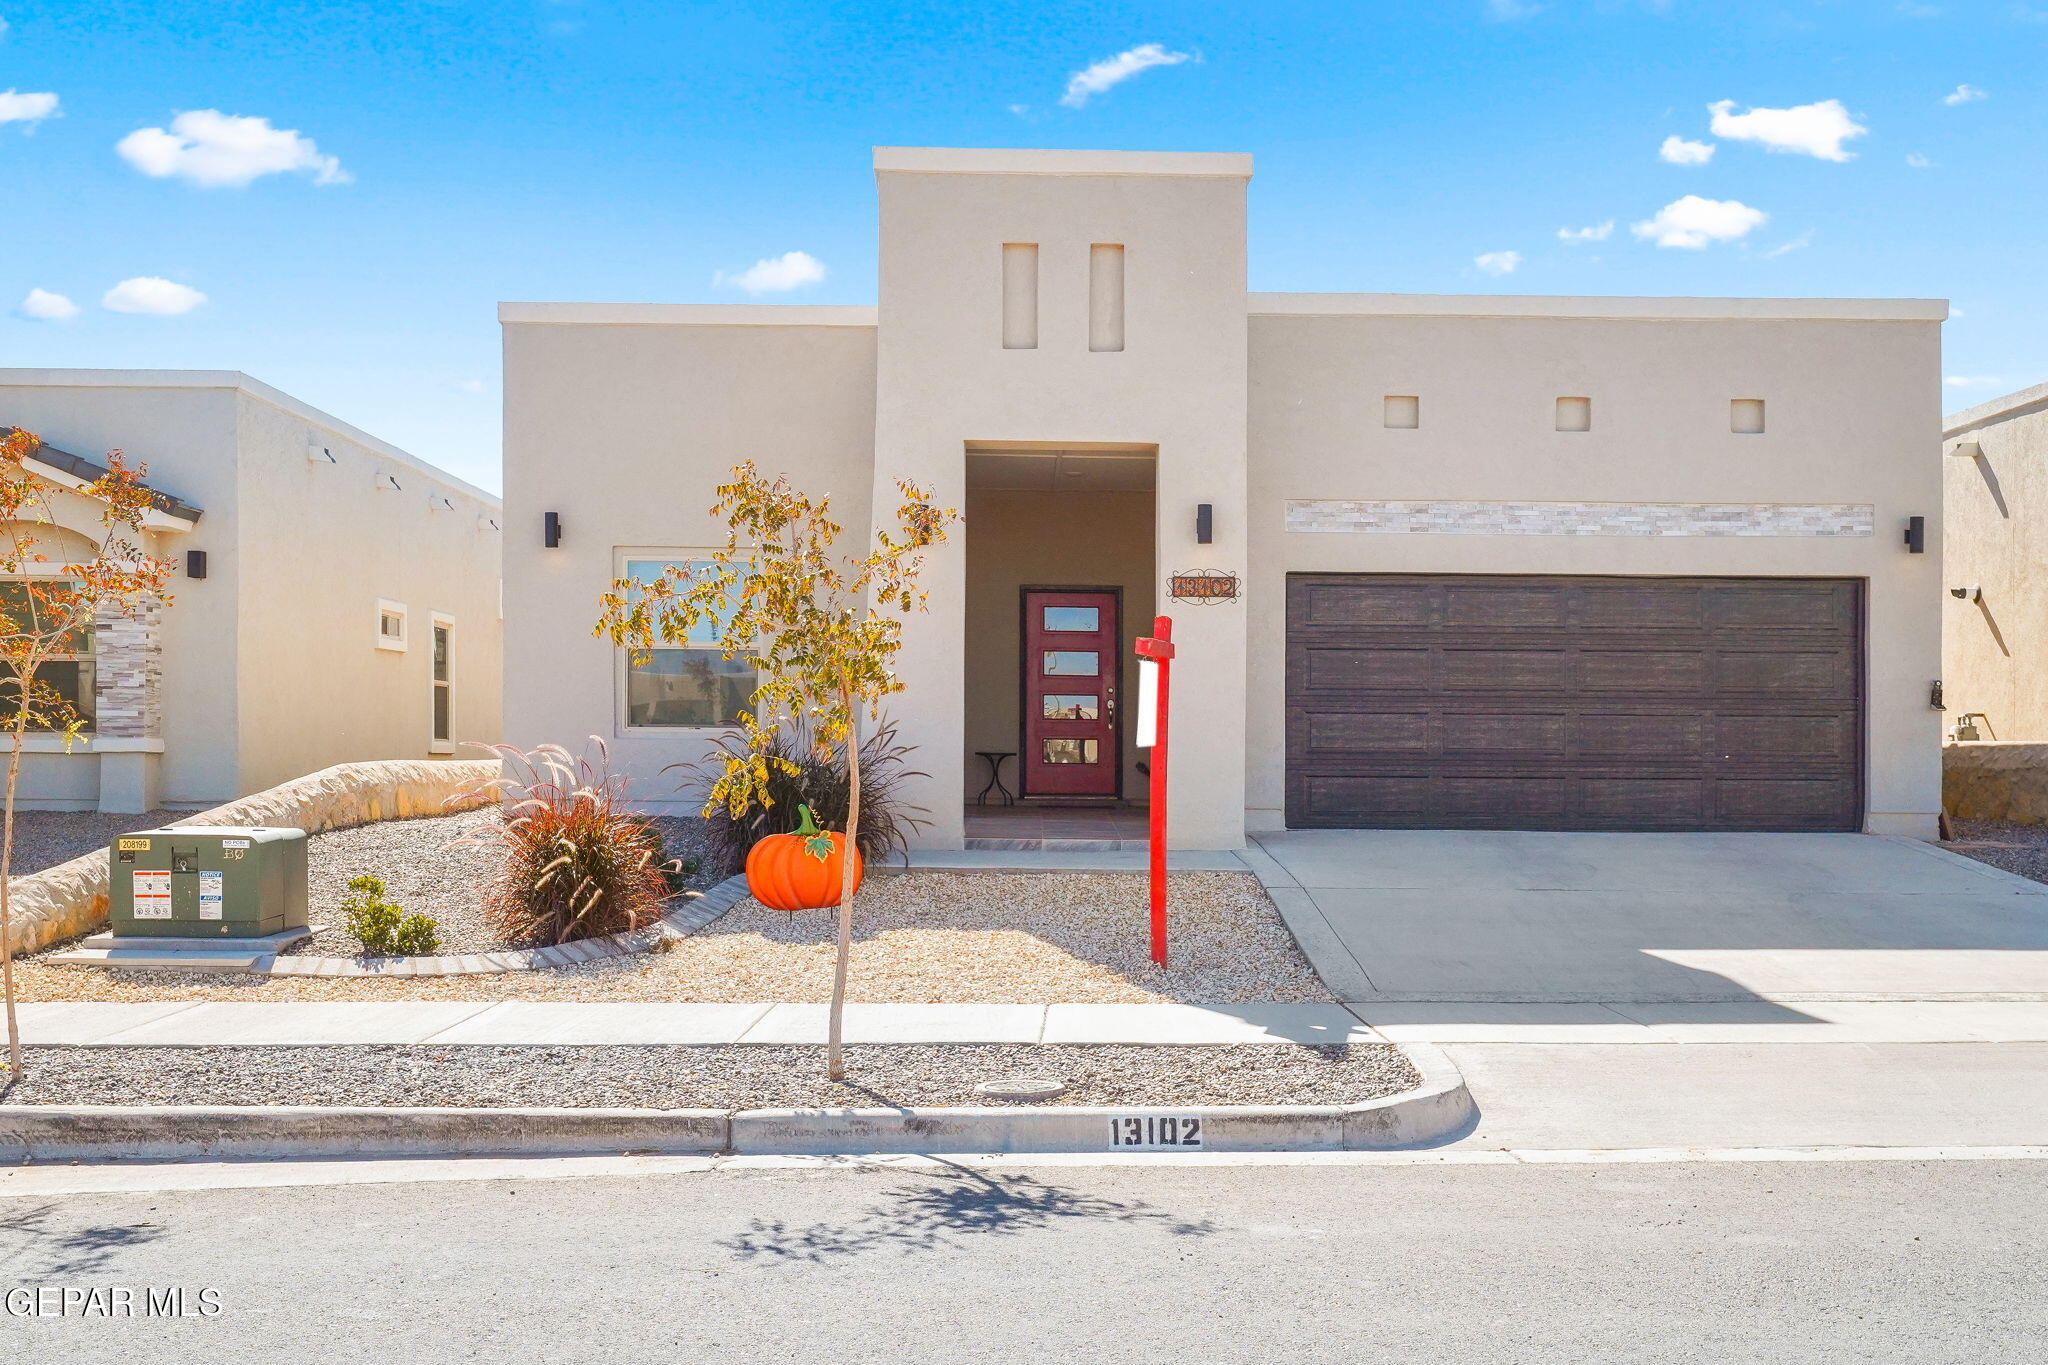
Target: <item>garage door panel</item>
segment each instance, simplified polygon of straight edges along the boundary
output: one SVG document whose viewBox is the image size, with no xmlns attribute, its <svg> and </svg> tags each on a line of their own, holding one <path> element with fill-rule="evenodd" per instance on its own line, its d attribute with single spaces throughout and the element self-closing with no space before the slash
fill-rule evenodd
<svg viewBox="0 0 2048 1365">
<path fill-rule="evenodd" d="M 1570 596 L 1561 588 L 1475 586 L 1451 586 L 1445 593 L 1444 622 L 1451 627 L 1492 628 L 1566 628 L 1570 622 Z"/>
<path fill-rule="evenodd" d="M 1853 580 L 1541 578 L 1439 575 L 1294 575 L 1289 578 L 1287 819 L 1297 827 L 1404 827 L 1795 830 L 1857 829 L 1862 821 L 1861 584 Z"/>
<path fill-rule="evenodd" d="M 1315 711 L 1304 716 L 1308 754 L 1315 755 L 1420 752 L 1428 750 L 1432 719 L 1428 711 L 1386 712 L 1356 711 Z"/>
<path fill-rule="evenodd" d="M 1501 648 L 1443 649 L 1439 682 L 1446 691 L 1487 692 L 1559 691 L 1570 686 L 1572 655 L 1564 649 L 1520 650 Z"/>
<path fill-rule="evenodd" d="M 1439 592 L 1432 585 L 1413 583 L 1323 581 L 1307 585 L 1299 602 L 1305 623 L 1315 626 L 1391 627 L 1434 625 Z"/>
<path fill-rule="evenodd" d="M 1708 677 L 1711 665 L 1703 650 L 1611 650 L 1587 649 L 1577 655 L 1579 685 L 1586 690 L 1631 694 L 1657 692 L 1698 693 Z"/>
</svg>

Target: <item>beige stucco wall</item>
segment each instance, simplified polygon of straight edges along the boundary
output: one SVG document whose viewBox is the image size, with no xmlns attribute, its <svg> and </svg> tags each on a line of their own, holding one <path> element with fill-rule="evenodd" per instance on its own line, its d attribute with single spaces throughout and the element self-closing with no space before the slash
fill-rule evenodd
<svg viewBox="0 0 2048 1365">
<path fill-rule="evenodd" d="M 840 544 L 857 554 L 865 538 L 873 450 L 874 340 L 873 310 L 592 307 L 582 313 L 536 310 L 564 321 L 523 322 L 521 305 L 504 306 L 506 553 L 506 735 L 525 748 L 547 741 L 581 749 L 588 735 L 602 735 L 638 799 L 655 808 L 673 802 L 677 777 L 661 768 L 702 756 L 710 730 L 623 730 L 617 707 L 618 651 L 590 633 L 619 548 L 710 550 L 725 544 L 725 527 L 707 512 L 730 466 L 752 457 L 766 474 L 787 473 L 808 493 L 829 494 L 835 518 L 848 529 Z M 548 510 L 562 514 L 564 543 L 553 551 L 542 547 L 542 518 Z M 790 321 L 756 326 L 765 313 Z"/>
<path fill-rule="evenodd" d="M 1145 753 L 1133 747 L 1136 691 L 1133 641 L 1150 631 L 1153 614 L 1153 549 L 1148 535 L 1133 535 L 1133 528 L 1149 529 L 1153 512 L 1151 492 L 976 491 L 968 496 L 964 515 L 971 539 L 967 553 L 965 703 L 965 793 L 969 798 L 988 782 L 987 762 L 973 757 L 979 751 L 1019 751 L 1021 645 L 1020 592 L 1024 586 L 1121 587 L 1123 688 L 1119 695 L 1124 797 L 1143 801 L 1146 781 L 1137 768 Z M 1004 763 L 1004 783 L 1012 793 L 1019 791 L 1019 758 Z"/>
<path fill-rule="evenodd" d="M 58 448 L 92 460 L 117 447 L 148 467 L 147 482 L 204 510 L 192 530 L 152 535 L 150 547 L 178 562 L 162 624 L 160 801 L 173 806 L 209 806 L 341 762 L 430 755 L 429 618 L 436 609 L 456 616 L 456 738 L 496 739 L 499 729 L 498 538 L 479 518 L 502 518 L 494 499 L 236 371 L 0 370 L 0 423 L 22 425 Z M 91 745 L 73 755 L 40 754 L 33 770 L 37 804 L 91 806 L 100 790 Z M 379 596 L 407 604 L 412 647 L 402 656 L 374 649 L 375 609 Z M 375 493 L 370 481 L 377 468 L 399 473 L 403 491 Z M 183 556 L 194 549 L 208 553 L 207 578 L 188 579 Z M 305 458 L 313 434 L 338 461 L 316 465 Z M 446 496 L 454 508 L 429 513 L 429 491 Z"/>
<path fill-rule="evenodd" d="M 499 740 L 502 645 L 499 592 L 500 509 L 459 482 L 394 458 L 387 450 L 243 392 L 238 400 L 239 593 L 237 670 L 241 741 L 237 791 L 255 791 L 343 762 L 432 756 L 432 619 L 436 612 L 452 618 L 450 753 L 476 757 L 464 744 Z M 375 647 L 378 599 L 404 604 L 408 646 L 402 653 Z M 308 460 L 309 438 L 316 437 L 335 462 Z"/>
<path fill-rule="evenodd" d="M 1982 711 L 1991 723 L 1984 737 L 2005 740 L 2048 740 L 2048 672 L 2040 665 L 2048 653 L 2048 385 L 1974 408 L 1949 419 L 1941 461 L 1947 526 L 1946 587 L 1981 588 L 1981 596 L 1944 597 L 1944 683 L 1949 716 Z M 1959 457 L 1949 453 L 1966 440 L 1981 446 L 1981 457 Z"/>
<path fill-rule="evenodd" d="M 203 737 L 203 742 L 167 744 L 159 765 L 159 799 L 171 804 L 210 805 L 239 795 L 240 738 L 236 718 L 236 607 L 239 572 L 235 550 L 239 521 L 234 453 L 236 414 L 234 390 L 222 387 L 167 388 L 149 384 L 81 383 L 65 372 L 0 371 L 0 424 L 21 425 L 57 448 L 93 461 L 118 448 L 133 462 L 148 465 L 147 482 L 204 510 L 194 530 L 162 537 L 159 551 L 180 561 L 169 587 L 174 603 L 163 614 L 162 726 L 165 736 Z M 31 800 L 57 806 L 92 806 L 99 790 L 95 764 L 81 754 L 49 756 L 42 764 L 54 785 L 34 788 Z M 183 555 L 190 548 L 209 552 L 208 578 L 194 582 L 183 575 Z"/>
<path fill-rule="evenodd" d="M 1939 330 L 1936 321 L 1749 319 L 1735 300 L 1723 318 L 1509 316 L 1461 315 L 1403 315 L 1403 306 L 1437 309 L 1442 303 L 1253 296 L 1251 412 L 1252 614 L 1249 806 L 1257 826 L 1279 824 L 1284 780 L 1284 574 L 1295 571 L 1842 576 L 1868 579 L 1868 828 L 1931 837 L 1940 795 L 1939 714 L 1928 705 L 1929 684 L 1939 675 L 1940 470 L 1931 452 L 1939 426 Z M 1872 503 L 1875 534 L 1861 538 L 1610 537 L 1444 534 L 1290 533 L 1283 528 L 1286 499 Z M 1593 397 L 1592 431 L 1556 432 L 1553 402 L 1565 395 Z M 1416 430 L 1384 429 L 1380 403 L 1388 393 L 1419 396 L 1422 422 Z M 1730 399 L 1765 398 L 1767 432 L 1743 436 L 1730 432 Z M 1928 554 L 1908 555 L 1900 537 L 1908 515 L 1928 517 Z M 1554 302 L 1552 312 L 1593 312 L 1606 301 Z"/>
<path fill-rule="evenodd" d="M 1245 549 L 1245 199 L 1251 159 L 1240 156 L 882 148 L 875 153 L 880 203 L 880 317 L 873 469 L 877 503 L 900 477 L 926 484 L 948 506 L 964 504 L 966 444 L 972 441 L 1157 445 L 1155 585 L 1175 568 L 1206 567 L 1243 573 Z M 1179 658 L 1208 684 L 1175 693 L 1176 772 L 1201 775 L 1172 786 L 1169 816 L 1177 848 L 1233 848 L 1243 840 L 1245 610 L 1232 603 L 1179 617 Z M 905 715 L 905 737 L 919 744 L 936 818 L 919 840 L 926 847 L 957 847 L 963 834 L 955 795 L 966 787 L 967 738 L 960 699 L 967 684 L 966 566 L 973 527 L 933 553 L 926 577 L 932 610 L 908 626 L 899 672 L 914 694 L 933 701 Z M 1006 242 L 1038 244 L 1038 346 L 1029 350 L 1003 348 L 1001 253 Z M 1124 245 L 1125 350 L 1089 350 L 1089 258 L 1097 242 Z M 1195 506 L 1216 506 L 1216 542 L 1194 544 Z"/>
</svg>

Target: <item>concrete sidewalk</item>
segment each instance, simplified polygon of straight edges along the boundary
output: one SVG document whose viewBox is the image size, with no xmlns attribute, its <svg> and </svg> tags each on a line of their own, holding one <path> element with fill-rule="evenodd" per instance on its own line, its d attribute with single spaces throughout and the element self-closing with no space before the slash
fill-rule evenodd
<svg viewBox="0 0 2048 1365">
<path fill-rule="evenodd" d="M 143 1003 L 49 1002 L 19 1007 L 24 1041 L 32 1045 L 127 1046 L 494 1045 L 823 1044 L 827 1032 L 824 1004 L 460 1002 Z M 845 1038 L 854 1043 L 1156 1044 L 1343 1043 L 1384 1041 L 1340 1004 L 1272 1004 L 1197 1006 L 1170 1004 L 854 1004 L 845 1007 Z"/>
</svg>

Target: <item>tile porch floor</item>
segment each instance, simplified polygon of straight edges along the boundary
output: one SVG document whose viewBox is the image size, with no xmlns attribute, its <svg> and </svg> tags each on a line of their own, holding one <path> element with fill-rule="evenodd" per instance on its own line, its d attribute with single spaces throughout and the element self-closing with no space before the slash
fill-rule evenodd
<svg viewBox="0 0 2048 1365">
<path fill-rule="evenodd" d="M 1147 809 L 1141 806 L 1096 806 L 1074 807 L 1018 804 L 1010 807 L 968 804 L 964 808 L 965 839 L 968 848 L 1043 849 L 1080 841 L 1096 848 L 1116 847 L 1128 841 L 1142 847 L 1147 833 Z"/>
</svg>

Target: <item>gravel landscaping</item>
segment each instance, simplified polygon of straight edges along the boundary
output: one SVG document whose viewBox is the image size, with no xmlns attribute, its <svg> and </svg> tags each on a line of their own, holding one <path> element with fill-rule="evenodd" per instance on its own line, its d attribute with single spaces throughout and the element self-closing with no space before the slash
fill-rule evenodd
<svg viewBox="0 0 2048 1365">
<path fill-rule="evenodd" d="M 3 1104 L 379 1105 L 443 1107 L 630 1107 L 658 1109 L 989 1104 L 973 1092 L 978 1082 L 1022 1075 L 1056 1077 L 1069 1085 L 1050 1105 L 1342 1104 L 1396 1094 L 1420 1083 L 1400 1049 L 1386 1043 L 1333 1046 L 1254 1044 L 1225 1046 L 854 1045 L 847 1048 L 848 1083 L 827 1082 L 819 1047 L 752 1045 L 724 1046 L 494 1047 L 478 1046 L 30 1048 L 25 1077 L 0 1098 Z"/>
<path fill-rule="evenodd" d="M 1956 839 L 1941 843 L 1941 847 L 2035 881 L 2048 883 L 2048 827 L 1993 820 L 1953 819 L 1950 827 Z"/>
<path fill-rule="evenodd" d="M 196 812 L 160 809 L 140 814 L 120 815 L 96 811 L 17 811 L 15 818 L 15 838 L 11 863 L 12 875 L 23 876 L 47 869 L 94 851 L 105 851 L 115 836 L 135 831 L 162 827 L 182 819 L 190 820 Z"/>
<path fill-rule="evenodd" d="M 1023 874 L 915 872 L 872 876 L 857 901 L 849 1000 L 876 1002 L 1003 1003 L 1286 1003 L 1331 1001 L 1258 883 L 1249 873 L 1173 873 L 1168 882 L 1172 965 L 1162 970 L 1147 957 L 1145 876 L 1131 873 Z M 175 975 L 50 966 L 34 957 L 22 960 L 17 974 L 23 1000 L 428 1000 L 822 1001 L 828 999 L 833 955 L 831 912 L 772 912 L 749 898 L 700 932 L 663 952 L 565 968 L 477 977 L 374 979 Z"/>
</svg>

